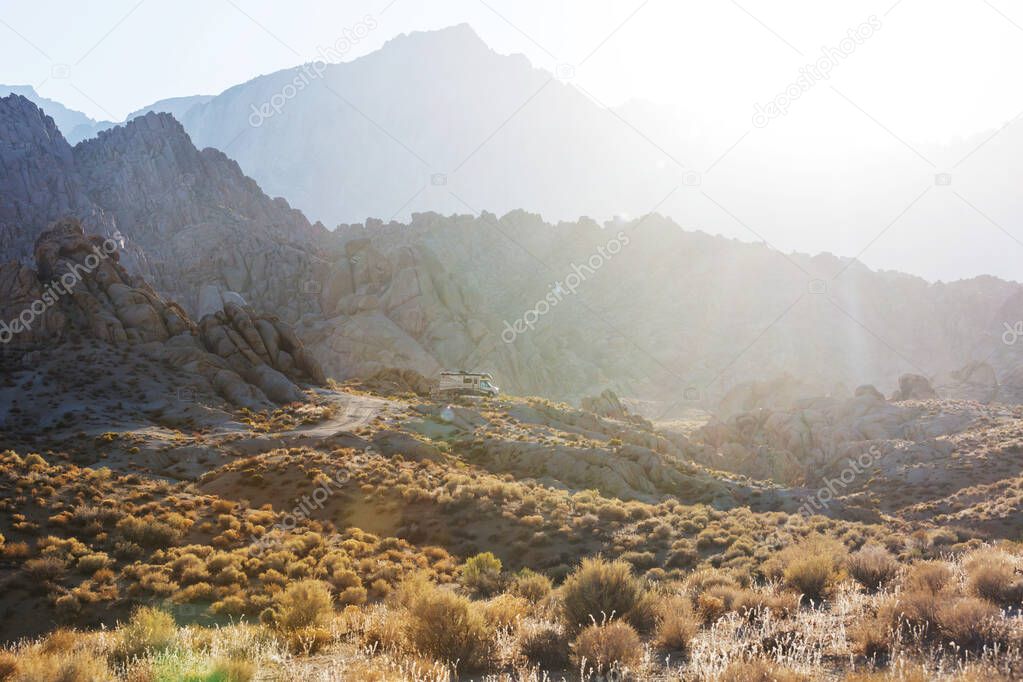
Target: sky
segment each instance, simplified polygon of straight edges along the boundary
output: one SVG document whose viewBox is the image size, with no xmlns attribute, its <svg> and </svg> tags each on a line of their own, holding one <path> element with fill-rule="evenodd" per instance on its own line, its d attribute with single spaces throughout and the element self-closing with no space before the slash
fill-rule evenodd
<svg viewBox="0 0 1023 682">
<path fill-rule="evenodd" d="M 320 50 L 350 36 L 339 59 L 350 60 L 375 50 L 396 34 L 468 22 L 496 52 L 525 54 L 535 66 L 551 70 L 570 67 L 579 83 L 605 104 L 616 105 L 635 98 L 671 105 L 700 125 L 729 128 L 748 124 L 756 103 L 766 103 L 791 83 L 828 48 L 837 48 L 847 33 L 875 17 L 873 34 L 838 64 L 825 85 L 838 85 L 888 126 L 919 141 L 945 141 L 999 126 L 1023 112 L 1023 88 L 1018 88 L 1018 71 L 1023 62 L 1023 8 L 1004 0 L 892 0 L 827 3 L 809 0 L 748 0 L 712 3 L 683 0 L 566 0 L 518 2 L 507 0 L 392 0 L 329 2 L 291 1 L 286 4 L 264 0 L 113 0 L 87 4 L 49 0 L 28 3 L 0 1 L 0 83 L 33 85 L 43 95 L 99 119 L 120 120 L 130 112 L 159 99 L 190 94 L 214 94 L 253 77 L 317 58 Z M 807 112 L 824 111 L 834 103 L 809 96 L 797 104 Z M 808 123 L 827 133 L 829 116 L 807 116 Z"/>
</svg>

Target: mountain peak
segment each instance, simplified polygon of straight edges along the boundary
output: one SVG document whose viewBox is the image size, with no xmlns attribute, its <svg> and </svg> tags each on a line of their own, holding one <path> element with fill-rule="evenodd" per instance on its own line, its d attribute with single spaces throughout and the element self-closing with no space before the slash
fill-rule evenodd
<svg viewBox="0 0 1023 682">
<path fill-rule="evenodd" d="M 448 50 L 459 49 L 467 51 L 474 51 L 483 50 L 489 52 L 493 51 L 469 23 L 464 22 L 450 26 L 431 30 L 413 31 L 401 34 L 386 42 L 383 49 L 391 47 L 434 48 L 438 47 Z"/>
</svg>

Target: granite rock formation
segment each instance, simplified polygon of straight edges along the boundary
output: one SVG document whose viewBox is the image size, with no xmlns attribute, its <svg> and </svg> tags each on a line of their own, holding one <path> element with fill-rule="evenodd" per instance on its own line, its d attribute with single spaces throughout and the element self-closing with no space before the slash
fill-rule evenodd
<svg viewBox="0 0 1023 682">
<path fill-rule="evenodd" d="M 221 396 L 238 406 L 253 409 L 266 409 L 276 404 L 306 400 L 295 382 L 324 383 L 324 374 L 289 325 L 276 318 L 261 315 L 230 302 L 221 311 L 205 316 L 197 326 L 180 306 L 157 293 L 143 278 L 129 274 L 121 264 L 116 241 L 85 234 L 78 220 L 71 218 L 56 222 L 39 236 L 35 245 L 36 270 L 13 261 L 0 268 L 0 298 L 4 324 L 0 339 L 15 349 L 51 345 L 78 335 L 114 345 L 131 345 L 147 355 L 164 360 L 174 366 L 203 376 Z"/>
</svg>

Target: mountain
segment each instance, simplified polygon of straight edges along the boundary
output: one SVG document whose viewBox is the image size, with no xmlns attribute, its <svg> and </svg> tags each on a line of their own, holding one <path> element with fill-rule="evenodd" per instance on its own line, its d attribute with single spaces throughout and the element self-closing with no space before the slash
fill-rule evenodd
<svg viewBox="0 0 1023 682">
<path fill-rule="evenodd" d="M 261 76 L 172 111 L 198 146 L 222 149 L 271 195 L 283 196 L 309 216 L 330 226 L 373 218 L 406 220 L 415 212 L 461 213 L 487 210 L 499 215 L 521 208 L 555 222 L 586 215 L 602 221 L 618 215 L 637 216 L 656 210 L 685 226 L 750 241 L 764 241 L 781 250 L 860 255 L 870 265 L 947 281 L 987 274 L 1019 280 L 1018 258 L 1023 239 L 1013 226 L 1023 214 L 1023 203 L 1016 189 L 1023 177 L 1023 130 L 1016 124 L 940 145 L 915 142 L 910 131 L 887 131 L 828 87 L 813 93 L 821 105 L 805 117 L 800 107 L 762 127 L 723 128 L 697 124 L 686 112 L 638 100 L 610 107 L 592 98 L 586 78 L 559 77 L 531 65 L 522 55 L 500 55 L 489 48 L 467 24 L 398 36 L 375 52 L 345 63 L 312 63 Z M 875 107 L 858 92 L 849 95 L 866 112 Z"/>
<path fill-rule="evenodd" d="M 654 168 L 662 158 L 659 151 L 621 136 L 628 132 L 614 116 L 596 106 L 579 91 L 532 67 L 523 56 L 501 56 L 490 49 L 467 24 L 432 32 L 416 32 L 393 39 L 380 50 L 349 63 L 303 66 L 263 76 L 232 88 L 182 114 L 181 122 L 198 145 L 222 148 L 271 193 L 280 194 L 328 225 L 377 217 L 407 216 L 410 202 L 442 213 L 467 211 L 453 192 L 474 206 L 501 213 L 524 207 L 558 218 L 587 214 L 608 215 L 626 210 L 636 213 L 651 209 L 672 186 L 665 183 L 634 183 L 627 207 L 619 196 L 631 167 Z M 508 120 L 531 97 L 533 101 Z"/>
<path fill-rule="evenodd" d="M 78 111 L 70 109 L 58 102 L 38 95 L 32 86 L 24 85 L 6 85 L 0 84 L 0 97 L 15 94 L 23 96 L 44 110 L 53 118 L 55 123 L 64 136 L 72 145 L 82 140 L 95 135 L 101 130 L 111 127 L 116 124 L 109 121 L 97 121 Z"/>
<path fill-rule="evenodd" d="M 857 262 L 828 255 L 783 254 L 769 247 L 686 230 L 660 214 L 600 224 L 587 218 L 553 224 L 520 209 L 504 215 L 415 213 L 410 224 L 369 220 L 327 231 L 281 199 L 271 199 L 224 152 L 197 148 L 172 115 L 149 113 L 71 148 L 48 117 L 24 97 L 0 99 L 0 216 L 4 256 L 27 263 L 38 235 L 49 223 L 69 214 L 79 217 L 89 233 L 118 239 L 124 267 L 199 320 L 236 295 L 259 311 L 289 321 L 328 375 L 338 378 L 365 377 L 397 366 L 432 377 L 442 368 L 490 369 L 506 390 L 577 400 L 611 386 L 626 397 L 660 402 L 660 410 L 712 404 L 742 383 L 790 375 L 806 381 L 811 392 L 843 395 L 865 382 L 889 392 L 904 372 L 926 375 L 951 392 L 965 390 L 957 376 L 992 376 L 996 385 L 1023 386 L 1018 344 L 1003 341 L 1023 315 L 1021 285 L 988 276 L 945 284 L 894 272 L 875 272 Z M 988 368 L 953 375 L 972 363 Z"/>
<path fill-rule="evenodd" d="M 170 98 L 161 100 L 128 114 L 125 119 L 126 122 L 151 112 L 160 113 L 169 113 L 176 119 L 181 120 L 186 112 L 195 106 L 208 102 L 214 96 L 206 95 L 195 95 Z"/>
<path fill-rule="evenodd" d="M 953 393 L 963 387 L 951 374 L 971 362 L 990 363 L 1003 383 L 1018 385 L 1014 374 L 1021 361 L 1018 345 L 1003 342 L 1006 320 L 1023 319 L 1023 287 L 988 276 L 945 285 L 894 272 L 875 272 L 858 263 L 826 255 L 783 255 L 765 246 L 685 230 L 659 214 L 601 225 L 589 219 L 551 224 L 535 214 L 517 210 L 504 216 L 415 214 L 411 223 L 341 225 L 334 233 L 348 257 L 335 263 L 319 302 L 328 321 L 299 328 L 310 345 L 334 349 L 320 360 L 341 377 L 362 374 L 398 359 L 428 376 L 442 366 L 493 369 L 513 391 L 537 392 L 575 400 L 606 385 L 629 397 L 664 401 L 660 409 L 713 404 L 736 385 L 754 379 L 767 380 L 788 374 L 809 381 L 802 394 L 849 395 L 858 384 L 872 383 L 889 392 L 903 372 L 926 374 Z"/>
<path fill-rule="evenodd" d="M 197 150 L 172 115 L 150 113 L 70 147 L 52 119 L 24 97 L 13 95 L 0 99 L 0 213 L 4 229 L 0 234 L 4 257 L 30 262 L 35 238 L 52 222 L 69 214 L 80 219 L 88 233 L 115 238 L 123 245 L 125 266 L 194 314 L 199 313 L 201 296 L 214 297 L 221 291 L 238 292 L 248 301 L 292 321 L 313 308 L 308 296 L 301 295 L 304 283 L 316 279 L 316 270 L 327 265 L 321 257 L 327 233 L 321 225 L 313 225 L 282 199 L 271 199 L 224 154 L 213 149 Z"/>
</svg>

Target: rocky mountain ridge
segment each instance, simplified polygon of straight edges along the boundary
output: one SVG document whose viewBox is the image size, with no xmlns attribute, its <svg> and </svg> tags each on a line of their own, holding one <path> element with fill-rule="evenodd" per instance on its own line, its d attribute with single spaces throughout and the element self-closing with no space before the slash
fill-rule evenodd
<svg viewBox="0 0 1023 682">
<path fill-rule="evenodd" d="M 443 368 L 488 369 L 506 390 L 577 400 L 611 387 L 624 396 L 661 402 L 647 416 L 712 405 L 738 384 L 791 374 L 810 382 L 803 395 L 850 395 L 850 387 L 869 382 L 890 393 L 898 376 L 915 372 L 955 391 L 972 381 L 974 396 L 1013 395 L 1020 376 L 1019 344 L 1006 343 L 1004 333 L 1023 318 L 1023 294 L 1018 284 L 987 277 L 945 284 L 891 272 L 873 272 L 859 263 L 826 255 L 783 254 L 768 247 L 683 230 L 660 214 L 599 224 L 586 218 L 553 225 L 526 211 L 469 215 L 415 214 L 410 224 L 369 220 L 328 232 L 280 199 L 271 199 L 225 155 L 213 149 L 197 150 L 171 115 L 150 113 L 71 148 L 49 117 L 23 97 L 0 99 L 0 215 L 4 255 L 29 265 L 35 239 L 50 222 L 71 214 L 80 218 L 87 233 L 117 240 L 122 265 L 197 320 L 238 303 L 289 322 L 327 374 L 340 379 L 369 376 L 390 368 L 411 368 L 428 377 Z M 953 373 L 987 366 L 964 380 Z"/>
</svg>

